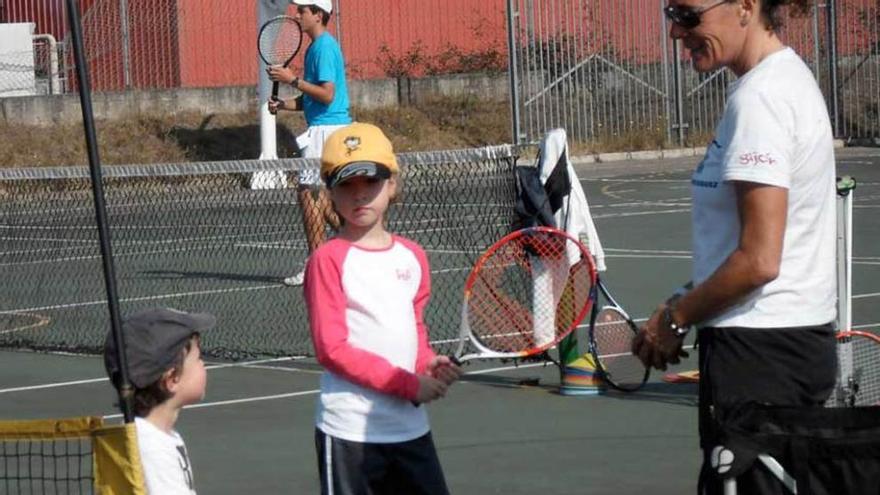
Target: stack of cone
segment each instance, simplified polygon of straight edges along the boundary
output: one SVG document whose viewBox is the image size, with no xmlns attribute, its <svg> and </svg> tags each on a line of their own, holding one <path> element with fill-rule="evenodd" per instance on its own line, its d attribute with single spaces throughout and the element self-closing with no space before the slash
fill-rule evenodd
<svg viewBox="0 0 880 495">
<path fill-rule="evenodd" d="M 599 371 L 596 370 L 595 361 L 590 353 L 587 353 L 577 359 L 565 365 L 563 370 L 562 381 L 560 388 L 560 394 L 570 396 L 595 395 L 603 394 L 606 390 L 606 386 L 601 376 Z"/>
</svg>

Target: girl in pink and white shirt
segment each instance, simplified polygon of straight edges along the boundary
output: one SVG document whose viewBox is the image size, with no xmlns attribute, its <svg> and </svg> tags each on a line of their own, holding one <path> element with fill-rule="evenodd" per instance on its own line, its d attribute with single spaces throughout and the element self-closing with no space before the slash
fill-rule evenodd
<svg viewBox="0 0 880 495">
<path fill-rule="evenodd" d="M 356 123 L 334 132 L 325 143 L 321 172 L 336 210 L 343 222 L 338 235 L 312 253 L 306 267 L 305 293 L 313 342 L 319 363 L 324 367 L 316 416 L 316 439 L 322 494 L 373 493 L 444 494 L 448 492 L 430 433 L 426 409 L 419 405 L 445 396 L 448 386 L 458 378 L 461 370 L 445 356 L 437 356 L 430 347 L 423 314 L 430 295 L 430 271 L 425 253 L 417 243 L 386 231 L 383 215 L 397 194 L 399 168 L 390 142 L 376 126 Z"/>
</svg>

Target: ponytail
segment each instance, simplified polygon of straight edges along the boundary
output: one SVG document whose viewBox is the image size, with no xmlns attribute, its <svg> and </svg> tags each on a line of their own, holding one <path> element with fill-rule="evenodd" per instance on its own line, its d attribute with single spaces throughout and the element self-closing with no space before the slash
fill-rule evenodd
<svg viewBox="0 0 880 495">
<path fill-rule="evenodd" d="M 812 6 L 812 0 L 761 0 L 761 14 L 768 29 L 774 31 L 779 31 L 783 25 L 783 16 L 780 7 L 787 6 L 791 8 L 793 15 L 804 15 L 808 14 Z"/>
</svg>

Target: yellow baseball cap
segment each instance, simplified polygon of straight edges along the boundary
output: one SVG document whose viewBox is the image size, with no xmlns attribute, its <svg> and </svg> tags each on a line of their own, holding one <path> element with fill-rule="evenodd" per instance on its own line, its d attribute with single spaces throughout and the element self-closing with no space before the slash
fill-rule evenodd
<svg viewBox="0 0 880 495">
<path fill-rule="evenodd" d="M 371 124 L 361 123 L 354 123 L 332 133 L 325 141 L 321 161 L 321 175 L 329 189 L 352 177 L 361 176 L 387 178 L 393 173 L 399 173 L 399 166 L 391 143 L 379 127 Z"/>
</svg>

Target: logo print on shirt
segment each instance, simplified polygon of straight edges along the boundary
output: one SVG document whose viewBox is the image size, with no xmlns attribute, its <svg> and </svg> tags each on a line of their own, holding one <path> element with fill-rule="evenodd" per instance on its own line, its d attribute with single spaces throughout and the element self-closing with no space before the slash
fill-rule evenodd
<svg viewBox="0 0 880 495">
<path fill-rule="evenodd" d="M 739 163 L 742 165 L 762 165 L 767 164 L 772 165 L 777 163 L 770 153 L 750 152 L 739 155 Z"/>
<path fill-rule="evenodd" d="M 396 270 L 397 279 L 403 281 L 409 281 L 411 278 L 411 273 L 410 269 L 406 268 L 408 269 L 396 269 L 395 272 Z"/>
<path fill-rule="evenodd" d="M 180 457 L 178 459 L 180 468 L 183 472 L 188 487 L 191 491 L 194 485 L 193 480 L 193 476 L 191 468 L 189 459 L 185 447 L 182 445 L 177 445 L 176 448 Z"/>
</svg>

